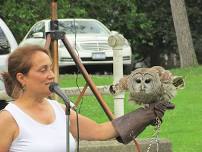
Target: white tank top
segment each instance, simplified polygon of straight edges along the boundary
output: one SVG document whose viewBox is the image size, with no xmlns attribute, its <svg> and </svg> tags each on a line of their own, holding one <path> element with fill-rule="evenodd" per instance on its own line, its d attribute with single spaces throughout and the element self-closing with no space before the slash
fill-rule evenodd
<svg viewBox="0 0 202 152">
<path fill-rule="evenodd" d="M 11 146 L 9 152 L 66 152 L 66 117 L 65 113 L 60 104 L 56 101 L 52 100 L 48 100 L 54 110 L 56 118 L 55 121 L 48 125 L 42 124 L 33 119 L 14 104 L 13 103 L 9 103 L 5 108 L 5 110 L 9 111 L 13 117 L 16 121 L 19 128 L 19 134 L 17 138 L 13 141 Z M 69 137 L 70 139 L 69 144 L 70 148 L 70 152 L 74 152 L 76 148 L 76 143 L 71 133 L 69 133 Z"/>
</svg>

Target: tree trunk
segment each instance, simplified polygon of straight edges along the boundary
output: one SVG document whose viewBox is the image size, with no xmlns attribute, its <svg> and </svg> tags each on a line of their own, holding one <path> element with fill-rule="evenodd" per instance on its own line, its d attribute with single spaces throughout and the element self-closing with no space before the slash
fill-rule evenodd
<svg viewBox="0 0 202 152">
<path fill-rule="evenodd" d="M 177 38 L 178 50 L 179 50 L 180 60 L 181 67 L 186 67 L 198 65 L 198 64 L 194 48 L 189 25 L 186 9 L 184 0 L 170 0 L 171 7 L 174 24 L 175 29 Z"/>
</svg>

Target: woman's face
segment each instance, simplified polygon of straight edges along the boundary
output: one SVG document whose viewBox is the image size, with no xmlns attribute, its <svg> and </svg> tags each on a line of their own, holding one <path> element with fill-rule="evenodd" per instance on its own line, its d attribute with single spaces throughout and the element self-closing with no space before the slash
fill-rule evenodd
<svg viewBox="0 0 202 152">
<path fill-rule="evenodd" d="M 33 55 L 31 59 L 32 65 L 27 75 L 25 75 L 25 81 L 26 91 L 36 95 L 43 96 L 48 96 L 52 93 L 49 91 L 49 87 L 50 83 L 54 81 L 54 75 L 52 71 L 52 63 L 49 56 L 43 52 L 39 52 L 39 51 L 34 54 Z"/>
</svg>

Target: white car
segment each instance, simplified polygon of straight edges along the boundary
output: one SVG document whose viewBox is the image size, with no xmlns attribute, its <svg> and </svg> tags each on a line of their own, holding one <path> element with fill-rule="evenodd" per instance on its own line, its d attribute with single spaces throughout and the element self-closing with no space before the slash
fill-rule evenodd
<svg viewBox="0 0 202 152">
<path fill-rule="evenodd" d="M 12 33 L 8 27 L 2 19 L 0 17 L 0 73 L 3 72 L 7 71 L 7 60 L 8 56 L 13 50 L 17 48 L 18 45 L 17 42 Z M 3 83 L 1 79 L 0 82 L 0 107 L 1 105 L 1 100 L 11 100 L 5 92 L 4 84 Z"/>
<path fill-rule="evenodd" d="M 84 65 L 102 65 L 113 64 L 113 52 L 112 48 L 108 44 L 108 38 L 111 32 L 106 26 L 97 20 L 93 19 L 58 19 L 59 23 L 59 31 L 65 32 L 65 35 L 70 43 L 76 50 L 76 52 Z M 38 44 L 44 47 L 45 43 L 46 32 L 50 32 L 50 19 L 48 19 L 39 21 L 33 25 L 24 38 L 20 44 L 20 46 L 28 44 Z M 61 40 L 59 40 L 58 51 L 59 49 L 59 60 L 59 67 L 76 65 L 66 49 Z M 124 72 L 128 74 L 131 70 L 131 59 L 132 53 L 131 48 L 127 40 L 125 38 L 125 43 L 123 49 L 123 56 Z"/>
<path fill-rule="evenodd" d="M 18 45 L 15 38 L 14 37 L 12 33 L 8 27 L 2 19 L 0 17 L 0 72 L 8 70 L 7 69 L 7 58 L 10 52 L 14 50 Z"/>
</svg>

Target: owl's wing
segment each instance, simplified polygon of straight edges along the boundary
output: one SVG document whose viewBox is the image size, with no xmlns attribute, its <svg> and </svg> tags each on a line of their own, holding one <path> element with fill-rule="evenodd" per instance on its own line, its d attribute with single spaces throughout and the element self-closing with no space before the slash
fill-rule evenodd
<svg viewBox="0 0 202 152">
<path fill-rule="evenodd" d="M 163 90 L 162 95 L 162 101 L 169 101 L 176 96 L 177 91 L 175 86 L 171 83 L 162 83 L 162 90 L 163 88 L 162 92 Z"/>
<path fill-rule="evenodd" d="M 165 70 L 163 67 L 159 66 L 154 66 L 150 69 L 156 70 L 159 75 L 161 81 L 166 83 L 167 82 L 172 82 L 174 86 L 178 89 L 178 88 L 182 88 L 186 85 L 185 84 L 184 80 L 182 76 L 174 76 L 169 70 Z"/>
<path fill-rule="evenodd" d="M 126 77 L 121 78 L 118 83 L 114 85 L 110 85 L 109 90 L 112 95 L 113 93 L 113 95 L 118 93 L 124 91 L 128 90 L 128 80 L 129 76 L 124 76 Z"/>
<path fill-rule="evenodd" d="M 159 66 L 154 66 L 149 69 L 154 72 L 155 70 L 156 74 L 157 72 L 160 78 L 160 81 L 164 83 L 167 83 L 172 82 L 173 75 L 169 70 L 165 70 L 163 67 Z"/>
</svg>

